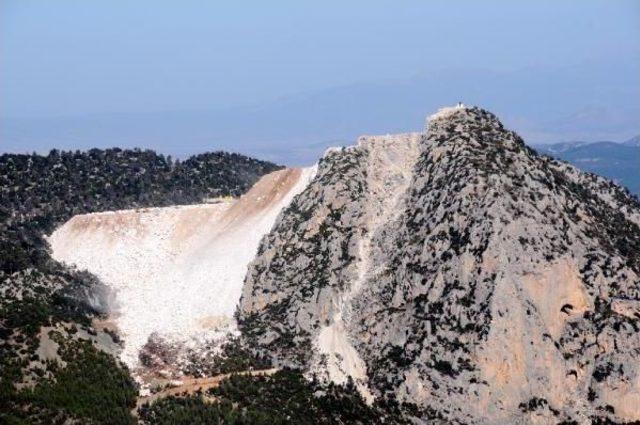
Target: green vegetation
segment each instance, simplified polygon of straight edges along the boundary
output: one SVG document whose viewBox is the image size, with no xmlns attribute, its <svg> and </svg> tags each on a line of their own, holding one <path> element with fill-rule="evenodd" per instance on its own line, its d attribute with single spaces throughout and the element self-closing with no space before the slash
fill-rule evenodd
<svg viewBox="0 0 640 425">
<path fill-rule="evenodd" d="M 0 315 L 4 320 L 4 326 L 9 329 L 20 329 L 26 336 L 31 337 L 37 333 L 41 326 L 46 325 L 52 313 L 50 305 L 41 299 L 31 298 L 26 298 L 19 300 L 12 300 L 0 308 Z"/>
<path fill-rule="evenodd" d="M 257 370 L 266 369 L 272 366 L 268 359 L 254 355 L 238 337 L 231 337 L 227 342 L 223 344 L 219 351 L 215 349 L 215 354 L 211 356 L 203 358 L 201 354 L 195 354 L 190 357 L 188 366 L 183 371 L 186 375 L 198 377 L 212 376 L 250 370 L 253 369 Z"/>
<path fill-rule="evenodd" d="M 221 152 L 206 153 L 191 157 L 182 163 L 149 150 L 93 149 L 86 152 L 68 152 L 53 150 L 46 156 L 38 155 L 0 154 L 0 271 L 11 273 L 33 266 L 44 266 L 48 259 L 42 233 L 52 231 L 56 225 L 76 214 L 121 209 L 198 203 L 207 198 L 230 195 L 237 196 L 245 192 L 264 174 L 277 170 L 279 166 L 240 155 Z"/>
<path fill-rule="evenodd" d="M 366 404 L 352 384 L 342 387 L 331 384 L 323 385 L 315 381 L 309 382 L 298 371 L 290 370 L 282 370 L 271 376 L 246 376 L 234 375 L 206 394 L 200 394 L 184 397 L 171 397 L 160 400 L 150 406 L 145 405 L 140 408 L 140 417 L 144 423 L 161 425 L 192 424 L 323 424 L 407 423 L 390 407 L 375 406 L 371 407 Z"/>
<path fill-rule="evenodd" d="M 66 420 L 79 419 L 83 422 L 103 424 L 128 424 L 135 423 L 130 411 L 135 405 L 137 390 L 125 367 L 114 360 L 111 356 L 96 349 L 87 341 L 66 342 L 58 335 L 57 341 L 63 344 L 62 353 L 63 366 L 57 363 L 49 364 L 46 368 L 53 373 L 52 379 L 42 379 L 34 387 L 16 391 L 7 381 L 3 381 L 3 398 L 0 404 L 3 408 L 0 414 L 0 423 L 62 423 Z"/>
<path fill-rule="evenodd" d="M 90 274 L 70 270 L 51 259 L 44 236 L 75 214 L 113 210 L 198 203 L 213 197 L 242 194 L 263 175 L 281 167 L 236 154 L 217 152 L 198 155 L 181 162 L 148 150 L 93 149 L 86 152 L 64 152 L 53 150 L 47 155 L 0 154 L 0 423 L 63 423 L 69 422 L 121 424 L 134 422 L 129 412 L 135 401 L 136 390 L 127 370 L 111 356 L 99 351 L 88 341 L 78 341 L 73 335 L 78 324 L 92 334 L 91 318 L 101 314 L 95 302 L 105 288 Z M 58 352 L 65 364 L 42 360 L 36 352 L 40 344 L 39 332 L 43 326 L 54 326 L 62 324 L 70 331 L 65 335 L 59 335 L 56 340 L 60 345 Z"/>
<path fill-rule="evenodd" d="M 141 411 L 141 418 L 144 423 L 153 424 L 170 424 L 175 425 L 182 424 L 186 425 L 231 424 L 243 423 L 239 421 L 240 413 L 234 410 L 233 406 L 228 401 L 212 403 L 207 403 L 201 395 L 196 396 L 178 397 L 170 397 L 162 399 L 157 402 L 151 407 L 143 407 Z"/>
</svg>

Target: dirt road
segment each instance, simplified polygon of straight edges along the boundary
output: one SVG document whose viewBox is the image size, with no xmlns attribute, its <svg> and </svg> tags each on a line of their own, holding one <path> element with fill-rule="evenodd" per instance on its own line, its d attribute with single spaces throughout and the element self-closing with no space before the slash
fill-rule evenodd
<svg viewBox="0 0 640 425">
<path fill-rule="evenodd" d="M 145 397 L 139 397 L 137 403 L 136 409 L 146 403 L 151 403 L 161 398 L 174 395 L 179 395 L 184 393 L 188 394 L 192 394 L 198 391 L 204 391 L 208 389 L 217 387 L 223 380 L 233 375 L 267 376 L 273 374 L 280 369 L 275 368 L 270 369 L 256 370 L 238 372 L 214 376 L 215 377 L 199 378 L 189 378 L 183 379 L 181 385 L 168 388 Z"/>
</svg>

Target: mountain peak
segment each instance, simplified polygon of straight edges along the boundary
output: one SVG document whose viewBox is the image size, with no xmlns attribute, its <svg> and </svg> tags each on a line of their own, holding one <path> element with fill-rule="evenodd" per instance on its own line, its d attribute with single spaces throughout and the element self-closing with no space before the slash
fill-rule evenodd
<svg viewBox="0 0 640 425">
<path fill-rule="evenodd" d="M 467 124 L 482 125 L 487 124 L 497 129 L 502 130 L 505 128 L 495 114 L 476 106 L 471 107 L 467 106 L 462 103 L 453 106 L 440 108 L 435 114 L 428 116 L 426 120 L 425 130 L 428 134 L 432 130 L 443 128 L 449 128 L 451 124 Z"/>
<path fill-rule="evenodd" d="M 460 101 L 457 105 L 439 108 L 437 112 L 427 117 L 427 127 L 430 122 L 441 119 L 444 119 L 459 112 L 469 109 L 468 107 L 461 102 Z"/>
<path fill-rule="evenodd" d="M 515 417 L 531 422 L 546 416 L 555 422 L 628 421 L 640 419 L 635 392 L 626 391 L 629 380 L 640 376 L 637 348 L 640 344 L 637 289 L 640 282 L 640 211 L 636 202 L 614 185 L 529 150 L 517 134 L 504 128 L 496 116 L 481 108 L 461 105 L 442 109 L 429 118 L 426 133 L 404 141 L 395 136 L 364 139 L 354 147 L 337 151 L 319 163 L 317 177 L 294 200 L 262 241 L 257 256 L 249 266 L 238 311 L 239 324 L 257 354 L 268 356 L 277 365 L 302 367 L 317 377 L 340 383 L 351 379 L 366 399 L 387 397 L 417 406 L 424 420 L 436 417 L 456 423 L 513 423 Z"/>
<path fill-rule="evenodd" d="M 505 128 L 497 116 L 490 112 L 477 106 L 469 107 L 460 104 L 454 107 L 443 108 L 437 113 L 428 118 L 425 136 L 427 142 L 432 146 L 441 148 L 430 153 L 439 157 L 454 155 L 459 150 L 464 151 L 465 156 L 471 155 L 481 162 L 487 162 L 482 159 L 501 157 L 505 155 L 512 156 L 511 160 L 516 160 L 512 155 L 526 154 L 527 150 L 523 141 L 516 133 Z M 448 152 L 445 156 L 443 149 Z"/>
</svg>

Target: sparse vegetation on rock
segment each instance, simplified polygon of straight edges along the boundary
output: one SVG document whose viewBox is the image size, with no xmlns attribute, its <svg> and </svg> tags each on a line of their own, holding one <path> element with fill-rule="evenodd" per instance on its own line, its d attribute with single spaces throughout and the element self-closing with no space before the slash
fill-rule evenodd
<svg viewBox="0 0 640 425">
<path fill-rule="evenodd" d="M 358 388 L 377 397 L 415 404 L 418 417 L 462 423 L 510 423 L 540 416 L 554 422 L 627 421 L 640 420 L 640 410 L 634 406 L 640 369 L 640 204 L 628 191 L 601 177 L 580 172 L 572 166 L 537 154 L 493 115 L 483 109 L 458 107 L 433 116 L 416 152 L 397 148 L 404 141 L 391 135 L 376 142 L 328 152 L 319 164 L 318 177 L 292 204 L 264 241 L 249 271 L 238 315 L 251 347 L 277 364 L 294 365 L 331 376 L 334 368 L 358 376 L 365 365 L 366 375 Z M 377 160 L 390 149 L 395 153 L 381 168 Z M 403 173 L 393 171 L 405 167 L 410 176 L 406 189 L 402 185 Z M 308 350 L 309 345 L 324 353 L 318 361 Z"/>
</svg>

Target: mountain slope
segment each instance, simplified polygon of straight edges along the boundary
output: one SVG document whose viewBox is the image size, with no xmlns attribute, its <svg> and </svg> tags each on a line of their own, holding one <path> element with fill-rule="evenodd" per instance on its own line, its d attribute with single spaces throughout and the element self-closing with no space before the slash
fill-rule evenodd
<svg viewBox="0 0 640 425">
<path fill-rule="evenodd" d="M 280 211 L 312 179 L 315 169 L 280 169 L 264 176 L 242 198 L 225 200 L 214 204 L 199 204 L 187 206 L 143 209 L 77 215 L 55 230 L 48 239 L 54 260 L 94 273 L 115 295 L 105 308 L 118 328 L 124 344 L 122 359 L 132 370 L 139 366 L 140 352 L 150 339 L 162 338 L 177 345 L 176 352 L 204 345 L 234 331 L 233 314 L 239 298 L 247 263 L 253 258 L 262 234 L 268 232 Z M 167 372 L 181 368 L 176 362 L 164 366 Z"/>
<path fill-rule="evenodd" d="M 623 144 L 627 146 L 631 146 L 640 147 L 640 135 L 638 135 L 624 142 Z"/>
<path fill-rule="evenodd" d="M 521 420 L 549 423 L 597 418 L 625 421 L 640 419 L 639 317 L 640 307 L 640 206 L 623 191 L 606 180 L 534 153 L 515 133 L 505 130 L 495 116 L 479 108 L 451 108 L 432 117 L 424 136 L 375 138 L 350 148 L 329 151 L 320 162 L 317 177 L 288 207 L 262 242 L 255 260 L 250 265 L 239 309 L 241 327 L 257 352 L 268 355 L 278 364 L 300 366 L 329 380 L 354 380 L 365 397 L 392 398 L 414 405 L 419 416 L 463 423 L 510 423 Z"/>
<path fill-rule="evenodd" d="M 567 161 L 582 170 L 600 175 L 613 180 L 619 184 L 628 188 L 633 194 L 640 195 L 640 145 L 637 137 L 623 143 L 605 142 L 574 142 L 535 146 L 536 151 Z"/>
<path fill-rule="evenodd" d="M 169 158 L 151 151 L 111 149 L 105 151 L 94 149 L 87 152 L 62 152 L 54 150 L 48 156 L 0 154 L 0 423 L 61 423 L 67 421 L 101 423 L 129 423 L 133 420 L 130 410 L 135 404 L 137 388 L 126 367 L 115 359 L 121 341 L 113 327 L 105 321 L 105 303 L 112 298 L 113 292 L 89 273 L 72 270 L 53 259 L 44 235 L 75 214 L 123 208 L 132 208 L 201 202 L 212 196 L 239 195 L 249 188 L 261 175 L 280 168 L 274 164 L 222 152 L 203 154 L 175 163 Z M 96 252 L 96 260 L 108 257 L 104 251 Z M 118 272 L 112 263 L 111 272 Z M 73 252 L 74 245 L 65 248 Z"/>
<path fill-rule="evenodd" d="M 47 156 L 10 154 L 0 155 L 0 254 L 0 270 L 10 273 L 31 266 L 39 266 L 47 262 L 41 234 L 53 231 L 55 227 L 76 214 L 142 207 L 154 207 L 197 203 L 211 197 L 232 195 L 237 196 L 247 191 L 262 175 L 281 168 L 277 165 L 236 154 L 216 152 L 197 155 L 180 162 L 148 150 L 125 150 L 115 148 L 105 150 L 93 149 L 86 152 L 69 152 L 52 150 Z"/>
</svg>

